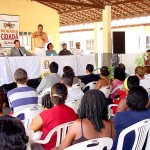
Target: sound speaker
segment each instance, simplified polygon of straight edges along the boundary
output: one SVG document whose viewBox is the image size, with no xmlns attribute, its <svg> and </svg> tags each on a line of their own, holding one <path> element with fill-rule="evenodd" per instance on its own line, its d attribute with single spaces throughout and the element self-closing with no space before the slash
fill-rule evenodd
<svg viewBox="0 0 150 150">
<path fill-rule="evenodd" d="M 125 32 L 113 32 L 113 54 L 125 54 Z"/>
</svg>

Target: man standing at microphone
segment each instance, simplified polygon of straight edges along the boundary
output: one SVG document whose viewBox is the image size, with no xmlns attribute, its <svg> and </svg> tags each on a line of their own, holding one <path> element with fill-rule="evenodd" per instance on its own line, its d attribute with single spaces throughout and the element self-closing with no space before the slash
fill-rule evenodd
<svg viewBox="0 0 150 150">
<path fill-rule="evenodd" d="M 48 43 L 48 37 L 46 33 L 44 32 L 43 31 L 43 26 L 44 25 L 40 24 L 38 26 L 38 31 L 37 31 L 32 34 L 32 38 L 34 38 L 35 53 L 36 56 L 45 56 L 46 55 L 45 52 L 46 54 L 45 50 L 44 45 L 45 47 L 45 43 Z"/>
</svg>

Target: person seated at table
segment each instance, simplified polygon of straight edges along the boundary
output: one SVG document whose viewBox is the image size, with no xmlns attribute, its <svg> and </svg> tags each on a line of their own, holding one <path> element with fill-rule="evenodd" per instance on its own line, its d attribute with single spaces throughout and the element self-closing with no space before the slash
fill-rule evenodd
<svg viewBox="0 0 150 150">
<path fill-rule="evenodd" d="M 68 50 L 67 49 L 67 44 L 65 43 L 63 43 L 62 46 L 63 49 L 59 52 L 59 55 L 72 55 L 70 51 Z"/>
<path fill-rule="evenodd" d="M 42 107 L 46 110 L 47 110 L 53 107 L 53 106 L 50 95 L 51 94 L 47 94 L 43 96 L 42 99 Z"/>
<path fill-rule="evenodd" d="M 80 48 L 81 44 L 80 46 L 80 42 L 76 42 L 76 48 L 73 49 L 72 52 L 73 55 L 84 55 L 84 51 Z"/>
<path fill-rule="evenodd" d="M 107 98 L 108 98 L 110 93 L 112 89 L 112 83 L 108 77 L 110 73 L 107 66 L 103 66 L 100 70 L 100 78 L 97 83 L 96 85 L 96 89 L 98 89 L 104 93 L 106 97 Z"/>
<path fill-rule="evenodd" d="M 47 45 L 46 56 L 56 56 L 57 54 L 55 50 L 53 49 L 54 47 L 52 43 L 50 43 Z"/>
<path fill-rule="evenodd" d="M 147 109 L 148 103 L 149 100 L 147 91 L 142 87 L 140 86 L 135 86 L 130 89 L 127 97 L 127 101 L 126 103 L 129 109 L 123 112 L 118 112 L 114 118 L 115 119 L 113 119 L 116 132 L 115 139 L 113 143 L 113 145 L 112 150 L 116 150 L 117 146 L 118 139 L 121 132 L 128 127 L 138 122 L 146 119 L 150 119 L 150 109 Z M 125 136 L 123 147 L 122 149 L 127 150 L 131 150 L 134 142 L 135 137 L 135 133 L 133 132 L 131 132 Z"/>
<path fill-rule="evenodd" d="M 0 119 L 0 149 L 3 150 L 27 150 L 27 148 L 26 144 L 28 143 L 28 139 L 29 139 L 27 135 L 26 134 L 25 129 L 22 123 L 19 119 L 9 116 L 5 115 L 7 116 L 1 116 Z"/>
<path fill-rule="evenodd" d="M 84 94 L 80 88 L 74 88 L 72 87 L 73 81 L 73 77 L 72 73 L 69 73 L 67 72 L 63 74 L 62 79 L 62 84 L 63 82 L 66 86 L 68 90 L 68 94 L 67 98 L 65 102 L 67 102 L 75 100 L 81 100 Z"/>
<path fill-rule="evenodd" d="M 72 67 L 68 66 L 65 66 L 63 69 L 63 73 L 69 72 L 67 73 L 72 73 L 73 77 L 73 84 L 79 83 L 79 79 L 76 75 L 75 77 L 74 69 L 73 71 Z"/>
<path fill-rule="evenodd" d="M 32 54 L 25 49 L 25 48 L 20 46 L 20 41 L 19 40 L 15 40 L 14 43 L 15 47 L 11 48 L 10 55 L 13 56 L 32 56 Z"/>
<path fill-rule="evenodd" d="M 58 70 L 58 64 L 56 62 L 52 62 L 49 66 L 49 67 L 51 74 L 49 75 L 44 76 L 41 81 L 39 85 L 36 90 L 37 90 L 38 94 L 42 93 L 47 89 L 49 88 L 56 83 L 61 81 L 61 77 L 57 74 Z"/>
<path fill-rule="evenodd" d="M 79 107 L 78 112 L 79 119 L 78 119 L 75 121 L 74 122 L 70 128 L 65 138 L 58 148 L 57 149 L 59 150 L 63 150 L 68 147 L 75 144 L 89 140 L 97 138 L 109 137 L 112 138 L 114 137 L 114 127 L 112 121 L 108 120 L 107 115 L 106 100 L 104 95 L 101 91 L 97 90 L 90 90 L 86 92 L 81 101 L 81 103 Z M 56 148 L 55 148 L 51 150 L 56 150 Z"/>
<path fill-rule="evenodd" d="M 14 113 L 15 112 L 21 110 L 25 108 L 33 106 L 37 106 L 38 102 L 38 95 L 35 89 L 32 88 L 28 86 L 27 85 L 28 76 L 26 71 L 24 69 L 20 68 L 19 68 L 15 71 L 14 75 L 14 79 L 17 84 L 17 88 L 11 89 L 13 90 L 8 91 L 7 95 L 10 107 Z"/>
<path fill-rule="evenodd" d="M 6 103 L 6 101 L 4 100 L 6 100 L 4 91 L 1 89 L 0 90 L 0 116 L 1 116 L 5 115 L 3 113 L 3 108 L 5 107 Z"/>
<path fill-rule="evenodd" d="M 41 130 L 43 133 L 41 137 L 41 140 L 45 139 L 48 133 L 53 129 L 59 125 L 61 125 L 61 124 L 76 120 L 77 118 L 77 116 L 73 110 L 73 109 L 69 107 L 64 104 L 67 97 L 68 92 L 67 91 L 67 87 L 62 83 L 57 83 L 52 86 L 50 96 L 51 94 L 51 99 L 54 106 L 54 107 L 50 108 L 52 109 L 45 110 L 39 114 L 39 115 L 34 118 L 32 123 L 30 127 L 35 132 Z M 42 147 L 46 150 L 50 150 L 55 146 L 56 142 L 56 134 L 53 134 L 53 135 L 50 140 L 47 144 L 43 144 Z"/>
<path fill-rule="evenodd" d="M 87 64 L 86 69 L 86 73 L 87 75 L 82 78 L 81 82 L 85 84 L 85 85 L 89 83 L 95 81 L 97 81 L 101 78 L 93 73 L 94 69 L 94 66 L 91 64 Z"/>
</svg>

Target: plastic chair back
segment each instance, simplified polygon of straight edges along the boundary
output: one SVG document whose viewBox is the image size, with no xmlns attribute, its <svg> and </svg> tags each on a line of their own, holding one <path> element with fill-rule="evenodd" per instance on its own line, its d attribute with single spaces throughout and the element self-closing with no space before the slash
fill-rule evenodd
<svg viewBox="0 0 150 150">
<path fill-rule="evenodd" d="M 24 114 L 24 120 L 22 121 L 24 125 L 25 128 L 28 128 L 30 125 L 33 119 L 40 113 L 44 110 L 44 108 L 40 106 L 35 106 L 33 107 L 29 107 L 25 109 L 23 109 L 14 113 L 13 116 L 16 117 L 20 115 L 20 114 Z"/>
<path fill-rule="evenodd" d="M 116 115 L 113 113 L 113 111 L 112 107 L 115 107 L 113 106 L 118 107 L 118 105 L 116 104 L 110 104 L 107 106 L 108 112 L 108 119 L 110 119 Z"/>
<path fill-rule="evenodd" d="M 75 100 L 67 102 L 64 104 L 72 108 L 75 112 L 76 114 L 78 109 L 78 108 L 81 102 L 81 100 Z"/>
<path fill-rule="evenodd" d="M 81 89 L 80 83 L 76 83 L 72 85 L 73 88 L 77 88 Z"/>
<path fill-rule="evenodd" d="M 105 149 L 109 150 L 111 149 L 113 144 L 113 140 L 111 138 L 105 137 L 106 138 L 101 138 L 90 140 L 76 144 L 65 149 L 66 150 L 101 150 Z"/>
<path fill-rule="evenodd" d="M 91 82 L 85 85 L 86 86 L 82 89 L 84 92 L 84 88 L 85 90 L 88 86 L 89 88 L 89 90 L 97 88 L 96 87 L 96 85 L 97 81 L 92 81 L 94 82 Z"/>
<path fill-rule="evenodd" d="M 144 120 L 143 120 L 137 123 L 132 125 L 125 129 L 121 132 L 118 139 L 117 150 L 119 150 L 123 149 L 123 145 L 125 136 L 130 132 L 133 131 L 135 131 L 135 138 L 134 143 L 132 149 L 133 150 L 142 150 L 143 146 L 147 136 L 148 132 L 150 128 L 150 119 L 146 119 Z"/>
<path fill-rule="evenodd" d="M 57 136 L 56 143 L 56 147 L 58 147 L 64 139 L 68 130 L 69 126 L 72 125 L 73 121 L 72 122 L 68 122 L 60 125 L 51 130 L 48 134 L 44 140 L 33 140 L 32 143 L 45 144 L 47 144 L 50 140 L 53 134 L 56 132 Z"/>
</svg>

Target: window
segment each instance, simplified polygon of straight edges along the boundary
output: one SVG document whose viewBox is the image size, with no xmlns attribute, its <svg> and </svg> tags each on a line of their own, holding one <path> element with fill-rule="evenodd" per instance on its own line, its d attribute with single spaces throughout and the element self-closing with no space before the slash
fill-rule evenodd
<svg viewBox="0 0 150 150">
<path fill-rule="evenodd" d="M 146 49 L 150 49 L 150 36 L 146 36 Z"/>
<path fill-rule="evenodd" d="M 72 50 L 73 48 L 73 41 L 69 41 L 69 49 Z"/>
<path fill-rule="evenodd" d="M 94 39 L 87 39 L 86 42 L 86 50 L 89 51 L 94 51 Z"/>
<path fill-rule="evenodd" d="M 21 46 L 25 47 L 27 50 L 31 50 L 32 49 L 31 38 L 31 32 L 19 32 L 19 38 Z"/>
</svg>

